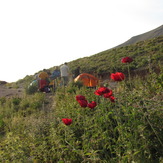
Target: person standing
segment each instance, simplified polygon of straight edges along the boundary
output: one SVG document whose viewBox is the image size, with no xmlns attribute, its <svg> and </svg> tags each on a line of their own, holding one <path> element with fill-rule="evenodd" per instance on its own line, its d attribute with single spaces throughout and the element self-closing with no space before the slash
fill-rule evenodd
<svg viewBox="0 0 163 163">
<path fill-rule="evenodd" d="M 66 86 L 68 84 L 69 78 L 69 67 L 67 66 L 67 62 L 65 62 L 60 68 L 61 77 L 62 83 L 62 85 Z"/>
<path fill-rule="evenodd" d="M 80 66 L 78 66 L 74 71 L 73 79 L 74 78 L 76 78 L 80 73 Z"/>
<path fill-rule="evenodd" d="M 59 85 L 59 83 L 61 75 L 60 71 L 59 66 L 56 66 L 55 70 L 53 71 L 50 77 L 50 78 L 53 82 L 53 89 L 55 87 L 56 89 Z"/>
<path fill-rule="evenodd" d="M 58 65 L 52 73 L 50 77 L 51 80 L 58 79 L 56 78 L 60 77 L 60 71 Z"/>
</svg>

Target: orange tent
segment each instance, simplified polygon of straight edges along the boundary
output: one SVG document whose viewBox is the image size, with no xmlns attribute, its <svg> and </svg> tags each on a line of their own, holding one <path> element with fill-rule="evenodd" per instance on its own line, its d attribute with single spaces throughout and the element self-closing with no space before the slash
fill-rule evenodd
<svg viewBox="0 0 163 163">
<path fill-rule="evenodd" d="M 83 73 L 79 75 L 74 79 L 74 82 L 81 81 L 83 84 L 84 85 L 88 87 L 94 87 L 98 85 L 98 79 L 94 76 L 90 74 L 86 73 Z"/>
</svg>

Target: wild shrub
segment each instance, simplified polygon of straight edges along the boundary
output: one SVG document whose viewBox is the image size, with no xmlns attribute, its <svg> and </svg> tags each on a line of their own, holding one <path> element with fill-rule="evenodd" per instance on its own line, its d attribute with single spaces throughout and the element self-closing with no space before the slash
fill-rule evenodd
<svg viewBox="0 0 163 163">
<path fill-rule="evenodd" d="M 5 123 L 3 119 L 3 117 L 4 116 L 0 115 L 0 135 L 2 135 L 4 134 Z M 0 136 L 0 137 L 1 137 L 2 136 Z"/>
<path fill-rule="evenodd" d="M 0 104 L 2 105 L 6 102 L 6 98 L 5 97 L 1 97 L 0 100 Z"/>
<path fill-rule="evenodd" d="M 27 140 L 22 139 L 22 135 L 15 135 L 11 132 L 8 132 L 6 135 L 6 137 L 4 141 L 1 141 L 0 152 L 0 161 L 3 162 L 26 162 L 28 160 L 29 154 L 29 148 L 28 144 L 31 143 L 26 139 Z"/>
<path fill-rule="evenodd" d="M 31 86 L 27 86 L 25 89 L 26 94 L 30 94 L 29 95 L 36 93 L 38 90 L 38 86 L 36 85 L 29 85 Z"/>
</svg>

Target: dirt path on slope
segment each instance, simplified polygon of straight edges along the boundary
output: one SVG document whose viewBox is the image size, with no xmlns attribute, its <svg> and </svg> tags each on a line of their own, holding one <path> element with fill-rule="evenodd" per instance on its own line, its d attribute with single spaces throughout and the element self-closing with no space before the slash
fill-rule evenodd
<svg viewBox="0 0 163 163">
<path fill-rule="evenodd" d="M 20 97 L 23 96 L 24 92 L 24 88 L 16 88 L 8 87 L 5 85 L 1 85 L 0 83 L 0 98 L 3 97 L 11 97 L 16 96 Z"/>
</svg>

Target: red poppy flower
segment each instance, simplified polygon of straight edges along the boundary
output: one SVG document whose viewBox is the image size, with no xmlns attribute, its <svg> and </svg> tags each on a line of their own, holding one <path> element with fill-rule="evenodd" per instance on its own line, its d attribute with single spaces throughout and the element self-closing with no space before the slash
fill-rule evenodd
<svg viewBox="0 0 163 163">
<path fill-rule="evenodd" d="M 87 107 L 88 103 L 87 100 L 78 100 L 78 104 L 79 103 L 81 107 Z"/>
<path fill-rule="evenodd" d="M 87 106 L 92 109 L 97 106 L 97 103 L 94 101 L 93 100 L 90 104 L 89 102 Z"/>
<path fill-rule="evenodd" d="M 108 97 L 110 98 L 111 102 L 115 102 L 115 97 L 113 96 Z"/>
<path fill-rule="evenodd" d="M 94 94 L 101 96 L 99 95 L 104 95 L 105 93 L 109 93 L 110 91 L 111 90 L 106 87 L 101 87 L 93 93 L 96 93 Z"/>
<path fill-rule="evenodd" d="M 124 80 L 125 77 L 123 73 L 119 72 L 114 73 L 116 74 L 112 73 L 110 77 L 112 78 L 110 79 L 113 79 L 115 81 L 120 81 Z"/>
<path fill-rule="evenodd" d="M 134 60 L 130 57 L 125 57 L 121 59 L 121 62 L 124 63 L 130 63 Z"/>
<path fill-rule="evenodd" d="M 99 90 L 97 90 L 93 93 L 99 96 L 103 95 L 101 94 L 103 93 Z"/>
<path fill-rule="evenodd" d="M 105 99 L 106 98 L 110 98 L 108 97 L 112 96 L 113 93 L 111 89 L 110 92 L 106 93 L 103 95 Z"/>
<path fill-rule="evenodd" d="M 77 102 L 79 100 L 86 100 L 85 96 L 79 95 L 77 95 L 76 98 Z"/>
<path fill-rule="evenodd" d="M 70 125 L 72 123 L 72 119 L 64 118 L 63 117 L 62 122 L 66 125 Z"/>
</svg>

